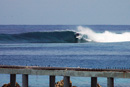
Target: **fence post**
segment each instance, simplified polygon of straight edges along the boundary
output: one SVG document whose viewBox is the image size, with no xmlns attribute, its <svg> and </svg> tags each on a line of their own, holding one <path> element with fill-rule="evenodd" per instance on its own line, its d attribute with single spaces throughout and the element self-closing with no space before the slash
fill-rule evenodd
<svg viewBox="0 0 130 87">
<path fill-rule="evenodd" d="M 55 87 L 55 76 L 50 76 L 50 83 L 49 81 L 50 85 L 49 83 L 50 87 Z"/>
<path fill-rule="evenodd" d="M 64 87 L 70 87 L 70 77 L 68 76 L 64 76 Z"/>
<path fill-rule="evenodd" d="M 16 74 L 10 74 L 10 81 L 11 87 L 15 87 L 16 83 Z"/>
<path fill-rule="evenodd" d="M 91 87 L 97 87 L 97 77 L 91 77 Z"/>
<path fill-rule="evenodd" d="M 110 77 L 108 77 L 107 80 L 107 87 L 114 87 L 114 78 Z"/>
<path fill-rule="evenodd" d="M 26 74 L 22 74 L 22 87 L 28 87 L 28 75 Z"/>
</svg>

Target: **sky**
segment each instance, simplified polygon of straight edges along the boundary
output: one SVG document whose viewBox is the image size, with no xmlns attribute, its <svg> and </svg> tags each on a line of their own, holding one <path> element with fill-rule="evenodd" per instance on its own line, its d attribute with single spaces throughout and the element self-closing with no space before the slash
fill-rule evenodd
<svg viewBox="0 0 130 87">
<path fill-rule="evenodd" d="M 130 25 L 130 0 L 0 0 L 0 25 L 78 25 L 105 25 Z"/>
</svg>

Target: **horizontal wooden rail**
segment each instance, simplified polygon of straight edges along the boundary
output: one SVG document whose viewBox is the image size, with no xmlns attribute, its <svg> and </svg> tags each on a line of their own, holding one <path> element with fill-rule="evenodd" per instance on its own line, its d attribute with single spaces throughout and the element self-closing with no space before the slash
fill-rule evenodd
<svg viewBox="0 0 130 87">
<path fill-rule="evenodd" d="M 61 67 L 47 67 L 31 66 L 10 66 L 0 65 L 0 73 L 3 74 L 22 74 L 37 75 L 45 75 L 60 76 L 69 76 L 84 77 L 111 77 L 116 78 L 114 77 L 119 78 L 130 78 L 130 70 L 128 69 L 122 69 L 124 70 L 120 69 L 93 69 L 81 68 L 77 68 Z"/>
</svg>

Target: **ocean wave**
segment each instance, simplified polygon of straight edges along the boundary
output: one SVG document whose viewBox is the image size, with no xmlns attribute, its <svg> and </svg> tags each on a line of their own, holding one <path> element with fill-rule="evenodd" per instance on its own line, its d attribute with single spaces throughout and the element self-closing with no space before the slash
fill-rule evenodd
<svg viewBox="0 0 130 87">
<path fill-rule="evenodd" d="M 109 31 L 99 32 L 95 32 L 90 28 L 79 26 L 78 25 L 77 30 L 73 31 L 65 30 L 58 31 L 42 32 L 31 32 L 16 34 L 0 34 L 0 43 L 79 43 L 94 42 L 107 43 L 112 42 L 110 43 L 115 42 L 130 42 L 130 32 L 118 33 L 111 32 Z"/>
<path fill-rule="evenodd" d="M 75 33 L 77 32 L 71 31 L 55 31 L 51 32 L 32 32 L 17 34 L 0 34 L 0 43 L 74 43 L 76 42 Z"/>
</svg>

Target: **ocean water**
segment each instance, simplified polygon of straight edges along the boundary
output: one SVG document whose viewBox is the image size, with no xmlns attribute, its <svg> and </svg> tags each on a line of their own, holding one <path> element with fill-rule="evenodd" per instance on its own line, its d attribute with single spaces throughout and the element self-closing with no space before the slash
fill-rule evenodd
<svg viewBox="0 0 130 87">
<path fill-rule="evenodd" d="M 8 65 L 37 66 L 35 65 L 41 66 L 62 67 L 72 67 L 93 68 L 101 68 L 105 69 L 106 67 L 115 68 L 115 67 L 120 68 L 130 68 L 130 25 L 81 25 L 83 26 L 77 25 L 0 25 L 0 65 Z M 29 87 L 49 87 L 49 76 L 31 75 L 29 77 Z M 83 87 L 90 87 L 90 78 L 88 77 L 71 77 L 74 86 Z M 115 78 L 115 87 L 130 87 L 130 80 L 128 79 Z M 4 74 L 0 74 L 1 81 L 0 82 L 0 86 L 1 86 L 5 83 L 9 83 L 9 75 Z M 107 87 L 107 79 L 105 78 L 98 78 L 98 83 L 103 87 Z M 17 82 L 21 85 L 22 82 L 21 75 L 17 75 Z M 61 76 L 57 76 L 55 81 L 59 81 L 63 79 L 63 77 Z M 79 36 L 77 38 L 76 35 L 78 32 Z"/>
</svg>

